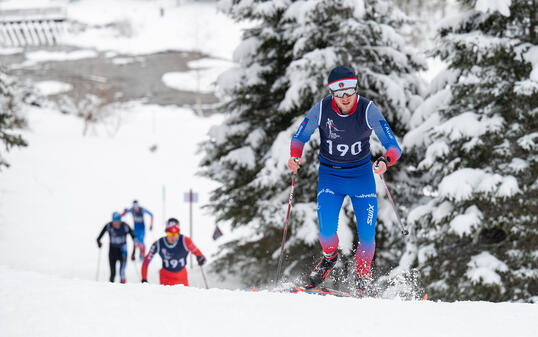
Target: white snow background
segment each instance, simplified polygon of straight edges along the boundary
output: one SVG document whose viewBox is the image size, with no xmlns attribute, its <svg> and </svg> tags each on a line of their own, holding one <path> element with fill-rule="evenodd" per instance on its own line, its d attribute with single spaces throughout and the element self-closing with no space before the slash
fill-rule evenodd
<svg viewBox="0 0 538 337">
<path fill-rule="evenodd" d="M 155 229 L 147 234 L 146 243 L 150 244 L 162 234 L 164 217 L 177 216 L 182 223 L 182 231 L 188 234 L 188 207 L 183 198 L 189 187 L 200 193 L 200 202 L 194 209 L 194 241 L 209 258 L 218 247 L 210 237 L 214 227 L 214 218 L 198 208 L 206 202 L 214 183 L 195 175 L 200 157 L 196 144 L 205 139 L 211 126 L 222 122 L 223 116 L 207 118 L 198 117 L 190 110 L 173 106 L 165 107 L 134 102 L 116 106 L 104 121 L 90 129 L 89 135 L 82 137 L 83 120 L 48 109 L 30 108 L 26 113 L 30 127 L 22 132 L 30 147 L 14 150 L 6 156 L 12 167 L 0 172 L 0 336 L 131 336 L 250 336 L 388 336 L 392 337 L 469 336 L 538 336 L 538 305 L 515 303 L 404 301 L 400 300 L 336 298 L 302 294 L 281 294 L 262 291 L 239 290 L 233 283 L 223 284 L 213 275 L 208 275 L 209 290 L 204 289 L 199 267 L 189 268 L 191 288 L 158 286 L 159 257 L 155 258 L 149 269 L 149 284 L 139 284 L 139 271 L 133 262 L 127 262 L 127 285 L 108 283 L 107 239 L 101 252 L 97 249 L 95 238 L 114 210 L 120 211 L 135 199 L 155 213 Z M 229 19 L 216 12 L 214 3 L 181 1 L 176 8 L 176 1 L 80 0 L 69 4 L 68 13 L 81 21 L 102 25 L 73 36 L 82 50 L 110 51 L 135 55 L 170 49 L 185 50 L 201 50 L 214 57 L 229 60 L 239 39 L 240 28 Z M 473 277 L 491 278 L 487 271 L 493 268 L 503 270 L 484 255 L 472 260 L 477 270 Z M 120 19 L 136 28 L 130 36 L 118 36 L 104 24 Z M 45 94 L 65 90 L 57 83 L 40 82 L 37 87 Z M 179 86 L 190 74 L 171 73 L 166 80 L 171 87 Z M 174 15 L 160 24 L 155 24 L 160 6 L 167 6 Z M 72 58 L 75 53 L 54 54 L 55 61 Z M 38 61 L 47 54 L 28 54 L 28 60 Z M 163 186 L 166 186 L 166 199 L 163 208 Z M 193 39 L 195 33 L 205 38 Z M 99 269 L 99 282 L 94 281 Z"/>
</svg>

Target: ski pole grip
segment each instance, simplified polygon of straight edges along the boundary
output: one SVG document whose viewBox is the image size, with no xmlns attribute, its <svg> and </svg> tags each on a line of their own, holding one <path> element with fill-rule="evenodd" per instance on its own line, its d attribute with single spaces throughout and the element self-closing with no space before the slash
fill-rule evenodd
<svg viewBox="0 0 538 337">
<path fill-rule="evenodd" d="M 382 157 L 377 158 L 374 163 L 376 168 L 378 168 L 379 164 L 379 162 L 384 162 L 386 165 L 388 167 L 390 163 L 390 158 L 385 156 L 380 156 Z"/>
</svg>

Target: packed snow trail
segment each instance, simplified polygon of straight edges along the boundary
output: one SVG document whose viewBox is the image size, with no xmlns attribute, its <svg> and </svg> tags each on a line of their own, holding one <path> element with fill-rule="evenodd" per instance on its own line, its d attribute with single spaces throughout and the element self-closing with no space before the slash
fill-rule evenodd
<svg viewBox="0 0 538 337">
<path fill-rule="evenodd" d="M 470 302 L 448 303 L 425 301 L 405 301 L 327 297 L 305 294 L 285 294 L 266 292 L 256 292 L 161 286 L 154 284 L 128 284 L 124 285 L 62 278 L 0 266 L 0 324 L 3 336 L 79 337 L 120 336 L 140 337 L 155 336 L 201 336 L 266 337 L 305 336 L 312 337 L 343 336 L 384 336 L 413 337 L 516 336 L 521 337 L 538 335 L 538 304 Z"/>
</svg>

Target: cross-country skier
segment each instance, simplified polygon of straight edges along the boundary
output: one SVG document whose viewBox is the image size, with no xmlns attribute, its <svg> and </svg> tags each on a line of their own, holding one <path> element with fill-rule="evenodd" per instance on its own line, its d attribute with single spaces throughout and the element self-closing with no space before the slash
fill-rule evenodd
<svg viewBox="0 0 538 337">
<path fill-rule="evenodd" d="M 189 237 L 180 234 L 179 221 L 175 218 L 171 218 L 167 220 L 165 231 L 167 235 L 162 237 L 153 244 L 143 262 L 142 267 L 142 283 L 147 282 L 147 270 L 150 263 L 156 253 L 159 254 L 162 260 L 162 268 L 160 271 L 160 285 L 173 285 L 182 284 L 188 287 L 188 275 L 186 267 L 187 259 L 189 252 L 195 255 L 198 263 L 201 267 L 206 262 L 206 258 L 202 253 L 195 245 Z"/>
<path fill-rule="evenodd" d="M 135 242 L 135 236 L 133 231 L 130 226 L 121 220 L 121 216 L 119 212 L 114 212 L 112 215 L 112 221 L 105 225 L 97 238 L 97 244 L 100 249 L 102 246 L 101 240 L 106 231 L 109 235 L 109 253 L 110 275 L 110 282 L 114 282 L 116 271 L 116 265 L 119 260 L 120 264 L 120 283 L 126 283 L 125 271 L 127 256 L 127 250 L 126 237 L 128 233 Z"/>
<path fill-rule="evenodd" d="M 135 252 L 138 247 L 140 260 L 143 260 L 145 255 L 145 232 L 146 228 L 144 218 L 144 214 L 148 214 L 151 218 L 150 226 L 150 230 L 154 229 L 153 228 L 153 222 L 154 218 L 152 213 L 148 210 L 140 206 L 137 200 L 134 200 L 131 209 L 125 209 L 121 215 L 123 217 L 128 213 L 132 213 L 134 227 L 134 231 L 136 238 L 136 242 L 133 248 L 131 256 L 131 260 L 135 260 Z"/>
<path fill-rule="evenodd" d="M 308 288 L 315 288 L 323 282 L 337 261 L 339 240 L 337 234 L 338 218 L 345 195 L 350 197 L 356 217 L 359 242 L 356 251 L 356 289 L 359 294 L 374 295 L 370 274 L 371 265 L 375 250 L 375 228 L 377 217 L 377 207 L 376 186 L 373 173 L 383 174 L 388 166 L 393 166 L 401 155 L 401 150 L 393 133 L 381 112 L 371 100 L 358 95 L 357 77 L 352 69 L 345 66 L 338 66 L 331 71 L 328 78 L 328 85 L 330 94 L 312 107 L 291 140 L 291 157 L 288 161 L 288 168 L 295 172 L 300 168 L 303 148 L 317 128 L 320 134 L 319 175 L 317 194 L 317 204 L 319 228 L 319 238 L 324 256 L 309 276 Z M 376 159 L 372 167 L 369 140 L 373 129 L 387 151 L 384 155 Z"/>
</svg>

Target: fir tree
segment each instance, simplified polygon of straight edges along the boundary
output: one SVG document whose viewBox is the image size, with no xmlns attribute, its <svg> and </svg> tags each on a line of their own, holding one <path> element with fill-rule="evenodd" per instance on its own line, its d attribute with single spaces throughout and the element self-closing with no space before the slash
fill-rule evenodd
<svg viewBox="0 0 538 337">
<path fill-rule="evenodd" d="M 538 260 L 535 252 L 538 242 L 538 157 L 537 153 L 538 123 L 538 50 L 536 33 L 537 3 L 532 0 L 494 1 L 461 1 L 464 11 L 457 19 L 449 20 L 441 25 L 433 54 L 443 59 L 449 66 L 433 83 L 431 93 L 412 119 L 413 130 L 406 135 L 404 144 L 416 154 L 416 168 L 423 188 L 431 198 L 410 212 L 409 220 L 415 224 L 416 246 L 407 250 L 420 270 L 428 292 L 433 297 L 448 300 L 536 301 L 538 290 Z"/>
<path fill-rule="evenodd" d="M 20 128 L 25 125 L 25 121 L 21 113 L 21 108 L 31 95 L 30 91 L 22 86 L 13 78 L 0 69 L 0 140 L 3 149 L 0 153 L 0 168 L 10 166 L 4 157 L 4 152 L 7 152 L 14 147 L 19 147 L 27 145 L 21 135 L 14 133 L 14 129 Z"/>
<path fill-rule="evenodd" d="M 414 20 L 409 24 L 405 24 L 402 28 L 402 35 L 405 36 L 407 41 L 418 48 L 423 49 L 428 49 L 432 47 L 432 43 L 435 33 L 435 28 L 440 20 L 446 17 L 448 13 L 452 12 L 455 0 L 395 0 L 396 5 L 405 13 Z"/>
<path fill-rule="evenodd" d="M 413 50 L 404 46 L 403 40 L 395 29 L 406 18 L 387 1 L 324 1 L 232 1 L 225 9 L 238 20 L 253 20 L 255 26 L 245 31 L 243 41 L 234 54 L 240 67 L 222 75 L 219 81 L 226 101 L 222 109 L 229 115 L 223 124 L 210 131 L 211 140 L 202 145 L 205 155 L 202 174 L 220 183 L 220 187 L 213 191 L 209 208 L 216 214 L 218 221 L 228 221 L 234 230 L 232 237 L 224 244 L 214 266 L 218 272 L 236 274 L 247 284 L 258 284 L 267 282 L 275 276 L 292 173 L 286 168 L 291 137 L 311 106 L 328 94 L 326 83 L 329 70 L 338 65 L 348 65 L 358 73 L 360 94 L 375 101 L 382 111 L 396 134 L 404 135 L 413 108 L 421 102 L 419 91 L 420 84 L 414 72 L 422 67 L 422 59 L 416 56 Z M 316 194 L 319 139 L 317 133 L 305 147 L 303 155 L 304 163 L 298 175 L 285 252 L 284 273 L 290 278 L 311 271 L 321 252 L 318 241 Z M 344 215 L 339 228 L 342 252 L 352 262 L 356 243 L 356 226 L 350 202 L 345 202 Z M 387 249 L 384 255 L 380 255 L 379 262 L 397 260 L 398 252 L 387 250 L 394 240 L 392 233 L 399 233 L 392 214 L 380 212 L 380 218 L 378 247 Z M 383 153 L 381 146 L 378 142 L 372 146 L 375 157 Z"/>
</svg>

